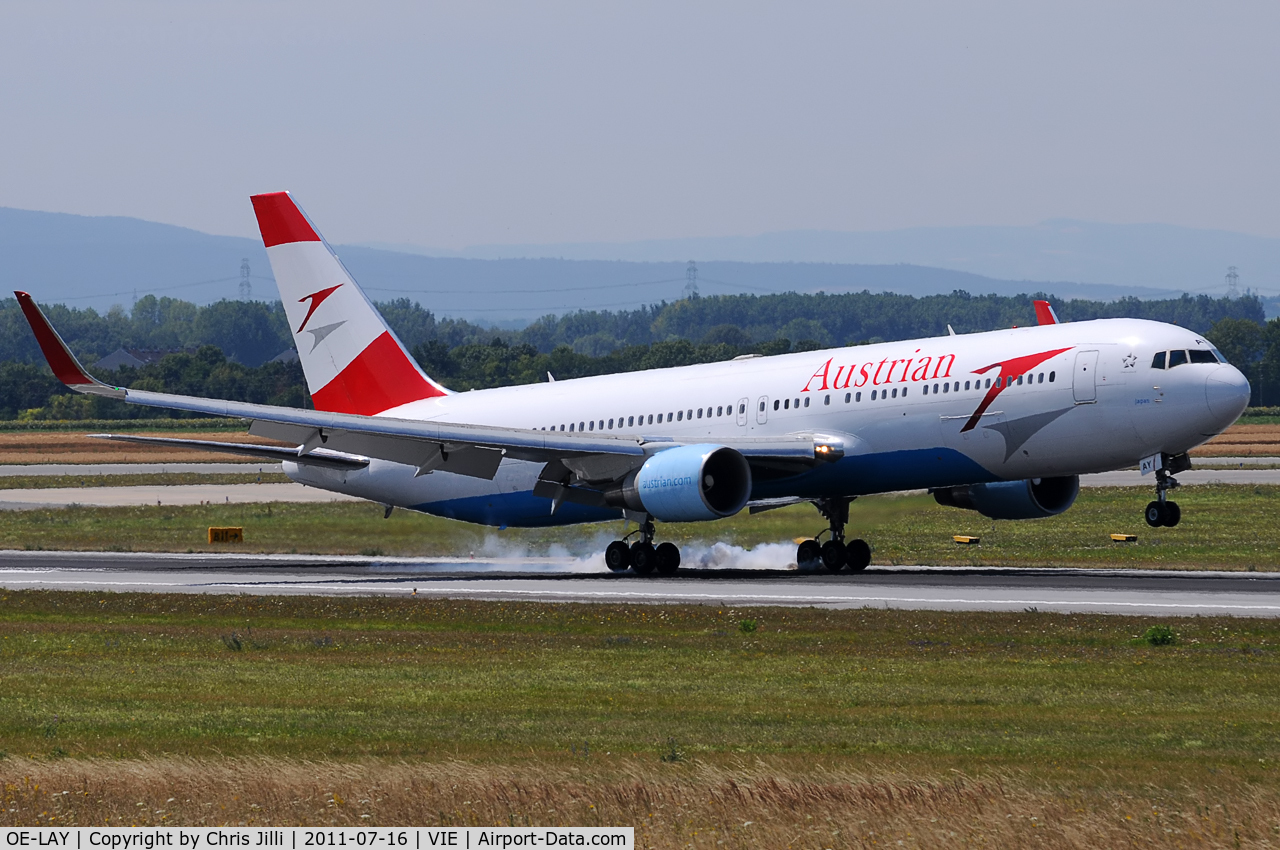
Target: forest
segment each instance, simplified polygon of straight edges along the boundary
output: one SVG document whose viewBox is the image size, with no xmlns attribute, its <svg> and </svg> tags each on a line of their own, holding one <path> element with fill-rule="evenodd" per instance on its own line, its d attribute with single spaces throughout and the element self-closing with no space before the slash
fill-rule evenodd
<svg viewBox="0 0 1280 850">
<path fill-rule="evenodd" d="M 451 389 L 462 390 L 545 381 L 549 373 L 559 379 L 724 360 L 747 353 L 771 354 L 939 335 L 974 332 L 1034 323 L 1034 294 L 1012 297 L 963 293 L 923 297 L 865 292 L 695 297 L 623 311 L 585 311 L 544 317 L 519 330 L 497 329 L 435 315 L 415 301 L 401 299 L 376 305 L 426 372 Z M 127 310 L 118 306 L 104 313 L 52 304 L 44 307 L 55 327 L 87 366 L 119 348 L 174 351 L 155 364 L 99 374 L 99 378 L 119 386 L 300 407 L 310 403 L 299 364 L 268 361 L 293 347 L 287 322 L 279 303 L 222 301 L 206 306 L 147 295 Z M 1125 316 L 1171 322 L 1205 334 L 1251 379 L 1255 404 L 1280 404 L 1280 320 L 1265 321 L 1262 302 L 1253 295 L 1235 299 L 1185 295 L 1178 299 L 1097 301 L 1049 299 L 1063 322 Z M 109 400 L 68 394 L 52 376 L 14 299 L 0 300 L 0 419 L 97 419 L 166 416 L 166 412 L 128 406 Z"/>
</svg>

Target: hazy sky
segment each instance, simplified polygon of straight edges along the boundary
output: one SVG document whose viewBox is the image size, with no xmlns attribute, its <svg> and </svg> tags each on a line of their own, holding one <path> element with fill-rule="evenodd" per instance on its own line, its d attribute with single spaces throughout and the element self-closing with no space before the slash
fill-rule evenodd
<svg viewBox="0 0 1280 850">
<path fill-rule="evenodd" d="M 1280 4 L 1168 2 L 777 4 L 676 2 L 495 4 L 220 2 L 6 3 L 0 12 L 0 206 L 146 218 L 220 234 L 257 235 L 247 194 L 290 188 L 333 242 L 401 242 L 452 248 L 481 243 L 539 243 L 745 234 L 792 229 L 882 230 L 920 225 L 1029 224 L 1054 216 L 1117 222 L 1161 222 L 1280 236 Z"/>
</svg>

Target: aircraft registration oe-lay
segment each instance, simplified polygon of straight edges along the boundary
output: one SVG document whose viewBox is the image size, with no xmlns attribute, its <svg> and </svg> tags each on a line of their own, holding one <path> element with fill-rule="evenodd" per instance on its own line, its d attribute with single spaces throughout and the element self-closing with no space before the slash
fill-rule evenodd
<svg viewBox="0 0 1280 850">
<path fill-rule="evenodd" d="M 701 522 L 803 502 L 813 503 L 829 527 L 797 547 L 799 565 L 862 571 L 872 558 L 866 541 L 844 539 L 851 501 L 862 495 L 927 488 L 940 503 L 1007 520 L 1057 516 L 1074 504 L 1081 474 L 1138 466 L 1153 475 L 1157 498 L 1145 508 L 1151 526 L 1177 526 L 1181 510 L 1166 495 L 1189 464 L 1187 451 L 1220 433 L 1237 419 L 1249 401 L 1249 383 L 1207 340 L 1181 327 L 1145 320 L 1111 319 L 1059 324 L 1048 302 L 1036 302 L 1036 326 L 763 357 L 754 354 L 724 362 L 454 393 L 424 374 L 290 194 L 282 192 L 251 198 L 313 402 L 313 411 L 112 387 L 88 375 L 27 293 L 15 294 L 55 375 L 71 389 L 140 405 L 246 419 L 251 434 L 287 443 L 277 446 L 106 434 L 105 439 L 167 444 L 282 461 L 286 475 L 300 483 L 399 507 L 491 526 L 541 526 L 629 519 L 638 527 L 606 548 L 604 564 L 615 572 L 674 574 L 681 551 L 669 541 L 654 546 L 655 522 Z"/>
</svg>

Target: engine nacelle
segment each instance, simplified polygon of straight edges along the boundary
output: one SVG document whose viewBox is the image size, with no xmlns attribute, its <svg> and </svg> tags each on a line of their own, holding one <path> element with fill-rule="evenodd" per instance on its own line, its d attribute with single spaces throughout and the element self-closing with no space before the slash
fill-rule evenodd
<svg viewBox="0 0 1280 850">
<path fill-rule="evenodd" d="M 658 520 L 666 522 L 685 522 L 711 520 L 730 516 L 741 510 L 748 500 L 752 485 L 750 468 L 742 454 L 731 448 L 710 444 L 696 444 L 668 449 L 654 454 L 618 488 L 606 494 L 609 503 L 648 513 Z"/>
<path fill-rule="evenodd" d="M 934 490 L 935 500 L 941 505 L 977 511 L 990 519 L 1027 519 L 1054 516 L 1062 513 L 1072 506 L 1079 493 L 1079 476 L 1071 476 L 1030 479 L 1017 481 L 979 484 Z"/>
</svg>

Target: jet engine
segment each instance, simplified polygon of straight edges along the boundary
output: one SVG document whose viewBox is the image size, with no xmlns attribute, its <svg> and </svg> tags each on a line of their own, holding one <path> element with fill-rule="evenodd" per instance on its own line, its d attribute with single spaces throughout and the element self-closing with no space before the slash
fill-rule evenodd
<svg viewBox="0 0 1280 850">
<path fill-rule="evenodd" d="M 616 488 L 606 493 L 606 499 L 610 504 L 651 514 L 657 520 L 667 522 L 685 522 L 711 520 L 733 515 L 744 507 L 749 497 L 752 485 L 750 468 L 742 454 L 731 448 L 710 444 L 697 444 L 668 449 L 655 454 Z"/>
<path fill-rule="evenodd" d="M 1072 476 L 1027 479 L 1018 481 L 979 484 L 939 489 L 933 492 L 936 501 L 941 505 L 977 511 L 990 519 L 1026 519 L 1054 516 L 1062 513 L 1072 506 L 1079 492 L 1079 476 Z"/>
</svg>

